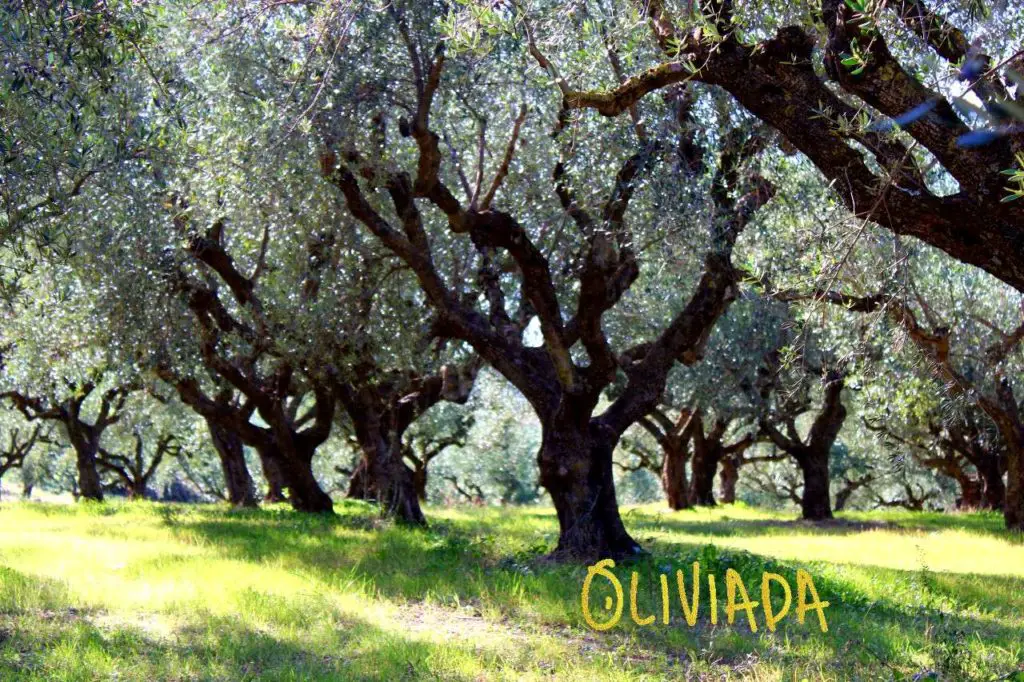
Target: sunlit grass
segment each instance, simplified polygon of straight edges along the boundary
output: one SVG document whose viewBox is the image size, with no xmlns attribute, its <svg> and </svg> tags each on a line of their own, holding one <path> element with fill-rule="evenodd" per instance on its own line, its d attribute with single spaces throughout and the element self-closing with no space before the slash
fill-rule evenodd
<svg viewBox="0 0 1024 682">
<path fill-rule="evenodd" d="M 1024 545 L 1000 532 L 997 515 L 858 514 L 828 528 L 789 523 L 788 516 L 740 507 L 670 513 L 655 505 L 624 510 L 629 528 L 652 552 L 650 559 L 616 569 L 627 589 L 630 570 L 642 575 L 641 612 L 660 612 L 656 573 L 689 569 L 694 560 L 722 576 L 726 567 L 737 568 L 755 599 L 761 572 L 768 569 L 790 577 L 799 566 L 810 571 L 829 608 L 829 633 L 784 619 L 776 633 L 750 632 L 744 624 L 711 626 L 704 614 L 694 629 L 681 622 L 677 604 L 671 624 L 639 628 L 626 618 L 610 633 L 594 633 L 584 626 L 578 599 L 586 568 L 548 565 L 539 559 L 555 540 L 556 525 L 549 509 L 430 509 L 431 529 L 421 532 L 380 523 L 372 509 L 359 503 L 338 505 L 338 520 L 304 516 L 282 509 L 235 513 L 219 507 L 123 504 L 63 506 L 14 503 L 0 506 L 0 680 L 110 680 L 163 680 L 552 679 L 662 679 L 665 675 L 746 679 L 891 679 L 936 671 L 945 679 L 991 679 L 1010 673 L 1024 658 Z"/>
</svg>

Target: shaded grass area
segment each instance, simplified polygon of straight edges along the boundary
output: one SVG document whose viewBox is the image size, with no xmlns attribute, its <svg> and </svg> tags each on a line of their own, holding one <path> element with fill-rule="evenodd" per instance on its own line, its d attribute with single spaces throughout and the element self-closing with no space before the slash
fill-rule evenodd
<svg viewBox="0 0 1024 682">
<path fill-rule="evenodd" d="M 824 527 L 790 522 L 786 516 L 736 506 L 672 513 L 650 506 L 626 510 L 627 527 L 652 551 L 650 558 L 614 569 L 626 592 L 623 620 L 609 632 L 595 633 L 584 624 L 580 600 L 586 567 L 552 566 L 539 559 L 554 543 L 557 523 L 548 509 L 430 509 L 431 529 L 421 532 L 381 523 L 370 506 L 349 502 L 339 505 L 336 519 L 306 516 L 281 508 L 236 512 L 215 506 L 160 505 L 147 503 L 64 506 L 16 503 L 0 505 L 0 680 L 117 680 L 626 679 L 914 679 L 977 680 L 1007 678 L 1024 663 L 1024 544 L 1000 531 L 1001 518 L 991 514 L 854 513 Z M 759 600 L 763 571 L 781 574 L 796 592 L 795 570 L 808 570 L 827 609 L 828 632 L 821 632 L 813 612 L 802 625 L 790 614 L 770 633 L 758 607 L 754 634 L 741 613 L 732 626 L 725 622 L 725 571 L 738 570 L 752 600 Z M 719 624 L 711 624 L 706 591 L 695 627 L 683 621 L 673 573 L 682 568 L 689 588 L 693 561 L 718 578 Z M 638 574 L 638 613 L 659 615 L 654 625 L 639 627 L 630 621 L 629 586 L 632 572 Z M 659 574 L 669 575 L 671 622 L 662 624 Z M 595 581 L 590 608 L 601 622 L 608 581 Z"/>
</svg>

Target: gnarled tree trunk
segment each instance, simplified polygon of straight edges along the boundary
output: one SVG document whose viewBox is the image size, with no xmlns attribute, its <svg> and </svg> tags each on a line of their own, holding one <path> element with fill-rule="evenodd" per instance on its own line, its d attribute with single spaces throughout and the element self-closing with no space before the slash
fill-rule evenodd
<svg viewBox="0 0 1024 682">
<path fill-rule="evenodd" d="M 656 408 L 638 422 L 658 443 L 662 452 L 662 460 L 660 477 L 669 507 L 675 511 L 691 507 L 689 496 L 689 485 L 686 468 L 690 455 L 689 443 L 698 422 L 697 413 L 689 409 L 681 409 L 677 418 L 673 420 L 662 409 Z M 644 465 L 650 468 L 650 464 L 644 459 Z"/>
<path fill-rule="evenodd" d="M 413 376 L 402 382 L 383 381 L 372 368 L 376 367 L 372 358 L 365 357 L 362 365 L 365 375 L 358 374 L 334 385 L 337 395 L 353 423 L 355 434 L 363 455 L 350 480 L 348 496 L 360 499 L 375 499 L 381 504 L 384 513 L 408 524 L 427 525 L 419 502 L 426 497 L 426 468 L 431 456 L 411 457 L 416 466 L 415 470 L 406 465 L 403 438 L 407 430 L 422 414 L 441 401 L 464 404 L 468 399 L 481 363 L 478 357 L 458 366 L 444 365 L 435 375 Z"/>
<path fill-rule="evenodd" d="M 266 503 L 275 503 L 287 501 L 285 490 L 288 486 L 280 461 L 280 454 L 278 449 L 270 444 L 255 447 L 259 457 L 262 471 L 267 487 L 262 500 Z"/>
<path fill-rule="evenodd" d="M 724 454 L 722 440 L 727 424 L 721 420 L 717 420 L 710 433 L 704 434 L 702 420 L 699 415 L 694 417 L 696 424 L 693 435 L 694 452 L 692 457 L 691 486 L 689 496 L 690 504 L 696 506 L 715 506 L 716 502 L 714 496 L 714 480 L 719 462 Z"/>
<path fill-rule="evenodd" d="M 386 514 L 402 522 L 417 525 L 426 525 L 426 520 L 419 504 L 420 500 L 414 479 L 414 472 L 403 461 L 398 447 L 380 438 L 376 446 L 377 450 L 370 470 L 378 495 L 378 501 L 382 506 Z"/>
<path fill-rule="evenodd" d="M 414 525 L 426 525 L 426 520 L 420 506 L 412 469 L 405 463 L 401 454 L 400 433 L 385 434 L 379 423 L 370 417 L 356 422 L 357 439 L 363 452 L 363 458 L 359 465 L 364 467 L 360 482 L 354 479 L 350 484 L 350 493 L 354 484 L 363 489 L 355 493 L 370 496 L 381 504 L 384 513 L 402 522 Z"/>
<path fill-rule="evenodd" d="M 830 370 L 823 378 L 823 403 L 806 437 L 801 440 L 795 425 L 796 414 L 790 414 L 785 417 L 787 435 L 783 435 L 772 423 L 762 420 L 761 429 L 774 444 L 795 459 L 803 475 L 803 489 L 801 497 L 802 518 L 806 520 L 823 520 L 831 518 L 829 460 L 832 447 L 846 418 L 847 411 L 841 399 L 846 377 L 841 370 Z"/>
<path fill-rule="evenodd" d="M 974 478 L 965 473 L 955 478 L 960 489 L 960 494 L 958 497 L 957 507 L 963 509 L 978 509 L 983 507 L 983 490 L 982 481 Z"/>
<path fill-rule="evenodd" d="M 219 426 L 210 420 L 206 420 L 211 439 L 220 461 L 229 503 L 236 507 L 253 507 L 257 506 L 253 480 L 246 464 L 243 444 L 240 438 L 228 429 Z"/>
<path fill-rule="evenodd" d="M 303 450 L 294 444 L 287 453 L 274 444 L 257 447 L 264 469 L 264 473 L 268 480 L 268 495 L 265 501 L 271 501 L 271 495 L 282 495 L 282 487 L 288 491 L 288 500 L 295 510 L 306 512 L 333 512 L 333 502 L 330 497 L 320 486 L 312 470 L 312 459 L 316 449 Z"/>
<path fill-rule="evenodd" d="M 612 469 L 612 455 L 619 437 L 586 419 L 582 424 L 560 417 L 544 423 L 542 443 L 538 456 L 541 483 L 551 496 L 559 520 L 560 534 L 554 556 L 560 559 L 590 561 L 605 558 L 625 558 L 642 553 L 641 547 L 627 532 L 620 516 L 615 493 Z"/>
</svg>

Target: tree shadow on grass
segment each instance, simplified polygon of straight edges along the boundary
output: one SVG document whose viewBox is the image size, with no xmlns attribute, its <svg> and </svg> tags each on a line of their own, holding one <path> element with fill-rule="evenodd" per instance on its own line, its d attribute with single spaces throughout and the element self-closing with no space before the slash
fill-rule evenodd
<svg viewBox="0 0 1024 682">
<path fill-rule="evenodd" d="M 231 682 L 253 680 L 319 681 L 445 679 L 455 682 L 479 679 L 474 674 L 444 669 L 446 660 L 472 664 L 476 652 L 464 647 L 440 647 L 430 642 L 411 639 L 358 618 L 314 610 L 301 613 L 311 622 L 296 620 L 296 605 L 270 600 L 260 618 L 264 625 L 254 625 L 239 618 L 190 613 L 181 624 L 158 633 L 143 621 L 159 617 L 143 613 L 113 614 L 75 607 L 55 582 L 4 568 L 0 574 L 0 585 L 20 585 L 22 590 L 49 597 L 40 602 L 0 608 L 0 680 L 82 680 L 115 679 L 126 681 L 175 680 L 187 679 Z M 312 624 L 321 629 L 306 636 Z"/>
<path fill-rule="evenodd" d="M 541 551 L 502 557 L 487 533 L 469 532 L 449 523 L 424 532 L 397 528 L 353 532 L 342 525 L 310 538 L 284 521 L 267 529 L 256 517 L 225 522 L 194 519 L 180 525 L 180 531 L 200 535 L 225 556 L 258 562 L 270 559 L 300 568 L 326 586 L 338 586 L 347 580 L 364 584 L 374 593 L 397 601 L 452 597 L 452 602 L 476 604 L 496 609 L 504 618 L 533 621 L 542 628 L 573 627 L 574 636 L 598 641 L 599 648 L 615 651 L 626 647 L 660 660 L 688 650 L 707 662 L 738 660 L 744 656 L 765 657 L 784 665 L 802 666 L 809 654 L 827 666 L 865 665 L 876 673 L 915 673 L 912 653 L 935 657 L 931 650 L 953 651 L 989 672 L 1004 674 L 1015 651 L 1010 643 L 1024 641 L 1024 580 L 1015 577 L 933 573 L 862 566 L 832 566 L 821 574 L 826 564 L 779 561 L 746 552 L 721 550 L 697 543 L 653 542 L 653 556 L 636 564 L 615 569 L 628 596 L 631 570 L 643 573 L 639 613 L 661 614 L 657 573 L 673 574 L 679 568 L 689 577 L 693 560 L 701 561 L 703 571 L 718 575 L 719 601 L 725 602 L 724 571 L 730 567 L 740 572 L 753 600 L 758 600 L 762 572 L 769 571 L 786 576 L 796 596 L 795 568 L 810 570 L 822 599 L 833 602 L 828 612 L 829 633 L 819 632 L 816 625 L 798 624 L 792 614 L 770 635 L 749 633 L 742 613 L 737 627 L 711 626 L 706 611 L 694 629 L 679 623 L 678 601 L 672 611 L 678 618 L 671 625 L 639 628 L 630 624 L 628 605 L 619 632 L 599 635 L 585 634 L 579 602 L 585 567 L 540 565 Z M 844 571 L 857 570 L 883 586 L 870 593 Z M 995 647 L 975 656 L 961 639 L 974 637 Z M 781 532 L 791 527 L 759 523 L 756 528 Z M 888 586 L 904 586 L 902 595 L 887 594 Z M 1009 654 L 992 654 L 1000 647 Z"/>
</svg>

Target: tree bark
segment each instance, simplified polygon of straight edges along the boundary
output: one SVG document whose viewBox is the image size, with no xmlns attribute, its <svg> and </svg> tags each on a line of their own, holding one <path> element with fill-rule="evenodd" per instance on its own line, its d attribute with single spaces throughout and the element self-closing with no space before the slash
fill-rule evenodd
<svg viewBox="0 0 1024 682">
<path fill-rule="evenodd" d="M 1006 487 L 1003 480 L 1003 468 L 1000 464 L 998 457 L 993 455 L 979 469 L 982 486 L 980 505 L 983 509 L 1000 510 L 1004 509 L 1006 498 Z"/>
<path fill-rule="evenodd" d="M 1007 457 L 1004 514 L 1005 525 L 1008 530 L 1024 532 L 1024 426 L 1011 384 L 1004 378 L 999 378 L 997 382 L 996 395 L 999 409 L 991 409 L 990 413 L 997 425 L 1005 443 Z"/>
<path fill-rule="evenodd" d="M 816 448 L 807 450 L 798 460 L 803 477 L 803 491 L 801 501 L 802 518 L 808 520 L 824 520 L 833 518 L 830 502 L 829 449 Z"/>
<path fill-rule="evenodd" d="M 135 501 L 146 499 L 146 492 L 148 487 L 146 481 L 137 480 L 133 480 L 126 486 L 128 491 L 128 499 Z"/>
<path fill-rule="evenodd" d="M 695 448 L 692 464 L 692 473 L 689 500 L 692 506 L 716 506 L 713 488 L 714 478 L 717 468 L 717 461 L 711 448 Z"/>
<path fill-rule="evenodd" d="M 739 476 L 739 468 L 737 460 L 733 455 L 722 458 L 720 474 L 721 500 L 723 504 L 734 504 L 736 500 L 736 488 Z"/>
<path fill-rule="evenodd" d="M 1024 532 L 1024 447 L 1009 459 L 1007 469 L 1007 480 L 1004 511 L 1004 518 L 1007 529 Z"/>
<path fill-rule="evenodd" d="M 295 451 L 287 455 L 274 445 L 268 445 L 257 449 L 268 481 L 268 494 L 264 501 L 278 501 L 283 498 L 283 489 L 287 489 L 289 502 L 296 511 L 311 512 L 333 512 L 333 501 L 320 486 L 312 470 L 312 459 L 316 450 L 303 451 L 294 447 Z"/>
<path fill-rule="evenodd" d="M 803 476 L 803 491 L 801 497 L 802 518 L 806 520 L 818 520 L 831 519 L 829 461 L 832 447 L 836 440 L 848 413 L 842 402 L 842 393 L 845 383 L 845 374 L 840 370 L 832 369 L 823 376 L 823 403 L 805 439 L 800 438 L 795 425 L 796 414 L 787 414 L 785 420 L 787 435 L 783 434 L 772 424 L 764 420 L 760 423 L 762 431 L 775 445 L 795 459 Z"/>
<path fill-rule="evenodd" d="M 104 497 L 101 480 L 98 472 L 97 461 L 97 455 L 99 444 L 98 439 L 91 429 L 69 424 L 67 429 L 70 442 L 75 450 L 79 492 L 80 497 L 95 501 L 102 501 Z"/>
<path fill-rule="evenodd" d="M 255 447 L 260 460 L 262 472 L 267 485 L 263 499 L 264 503 L 277 503 L 286 501 L 285 489 L 287 485 L 277 449 L 269 445 Z"/>
<path fill-rule="evenodd" d="M 662 486 L 665 493 L 668 506 L 675 511 L 691 507 L 689 499 L 689 485 L 686 468 L 690 455 L 689 443 L 695 428 L 699 421 L 699 413 L 685 408 L 680 410 L 678 417 L 672 420 L 662 409 L 654 408 L 650 414 L 637 421 L 658 443 L 662 453 L 662 460 L 659 472 L 655 467 L 654 460 L 642 455 L 641 466 L 659 473 Z"/>
<path fill-rule="evenodd" d="M 481 363 L 479 357 L 459 366 L 443 366 L 436 374 L 408 377 L 406 381 L 396 382 L 382 381 L 371 368 L 377 367 L 372 358 L 365 358 L 362 366 L 366 375 L 356 373 L 346 381 L 338 381 L 334 390 L 353 423 L 355 434 L 363 455 L 350 480 L 348 496 L 358 499 L 375 499 L 380 503 L 385 514 L 407 524 L 423 526 L 427 524 L 419 503 L 426 498 L 427 465 L 431 457 L 425 453 L 422 458 L 410 457 L 415 463 L 415 470 L 405 463 L 405 454 L 412 452 L 402 444 L 406 431 L 422 414 L 441 401 L 464 404 L 468 399 Z"/>
<path fill-rule="evenodd" d="M 374 501 L 378 498 L 376 492 L 369 475 L 369 465 L 367 459 L 364 454 L 357 464 L 350 477 L 348 490 L 346 496 L 350 499 L 354 499 L 368 501 Z"/>
<path fill-rule="evenodd" d="M 969 509 L 978 509 L 983 507 L 983 490 L 982 481 L 973 478 L 965 473 L 955 478 L 960 489 L 960 494 L 958 498 L 958 508 Z"/>
<path fill-rule="evenodd" d="M 229 502 L 236 507 L 256 507 L 257 503 L 253 481 L 245 461 L 243 444 L 240 438 L 229 430 L 216 425 L 212 421 L 206 420 L 212 441 L 220 461 Z"/>
<path fill-rule="evenodd" d="M 702 420 L 696 416 L 697 422 L 693 433 L 694 452 L 692 460 L 691 483 L 689 498 L 690 504 L 696 506 L 716 506 L 716 501 L 714 495 L 714 480 L 718 465 L 724 454 L 722 439 L 727 424 L 717 420 L 710 434 L 704 434 Z"/>
<path fill-rule="evenodd" d="M 361 465 L 365 465 L 361 481 L 352 480 L 363 489 L 355 492 L 370 495 L 381 504 L 384 514 L 411 525 L 427 525 L 419 503 L 420 498 L 414 479 L 414 473 L 405 463 L 401 454 L 401 433 L 385 434 L 379 423 L 372 419 L 366 419 L 356 423 L 356 435 L 363 452 Z"/>
<path fill-rule="evenodd" d="M 582 424 L 569 418 L 561 411 L 542 425 L 542 443 L 538 456 L 541 483 L 549 493 L 556 509 L 560 531 L 558 543 L 552 557 L 561 560 L 590 562 L 605 558 L 619 559 L 639 555 L 644 551 L 625 529 L 617 506 L 612 469 L 612 454 L 619 438 L 612 432 L 586 419 Z"/>
<path fill-rule="evenodd" d="M 673 510 L 682 510 L 690 507 L 686 465 L 689 453 L 686 444 L 670 443 L 662 443 L 663 461 L 661 476 L 662 484 L 666 495 L 668 506 Z"/>
</svg>

